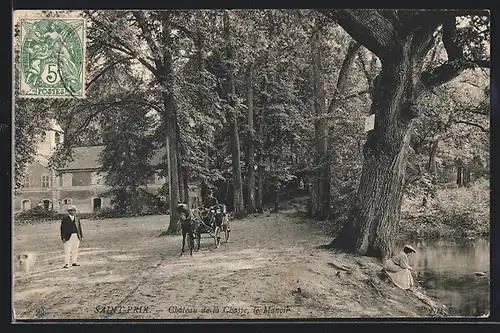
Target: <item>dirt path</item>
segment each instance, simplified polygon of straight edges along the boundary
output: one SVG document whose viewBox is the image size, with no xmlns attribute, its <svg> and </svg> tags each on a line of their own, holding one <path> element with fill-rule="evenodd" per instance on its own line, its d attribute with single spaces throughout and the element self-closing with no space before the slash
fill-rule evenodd
<svg viewBox="0 0 500 333">
<path fill-rule="evenodd" d="M 154 216 L 96 221 L 82 221 L 85 239 L 81 246 L 79 262 L 82 266 L 62 270 L 63 249 L 59 239 L 59 222 L 53 223 L 14 227 L 14 254 L 24 251 L 38 252 L 38 258 L 30 277 L 15 278 L 14 301 L 17 319 L 168 319 L 209 318 L 220 319 L 277 318 L 393 317 L 423 316 L 428 314 L 428 307 L 409 292 L 402 291 L 376 277 L 381 266 L 375 260 L 334 253 L 315 248 L 329 241 L 329 237 L 291 212 L 259 216 L 231 222 L 231 240 L 216 250 L 211 239 L 202 239 L 202 251 L 179 257 L 181 236 L 157 237 L 167 222 L 165 216 Z"/>
</svg>

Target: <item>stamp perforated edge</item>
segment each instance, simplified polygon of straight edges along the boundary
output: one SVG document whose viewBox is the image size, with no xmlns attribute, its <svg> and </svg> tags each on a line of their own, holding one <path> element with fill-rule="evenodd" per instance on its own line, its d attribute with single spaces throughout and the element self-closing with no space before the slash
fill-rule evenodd
<svg viewBox="0 0 500 333">
<path fill-rule="evenodd" d="M 14 18 L 13 27 L 23 20 L 41 20 L 46 19 L 69 20 L 81 20 L 83 24 L 82 29 L 82 48 L 83 46 L 82 59 L 83 64 L 82 69 L 82 92 L 78 95 L 64 95 L 64 96 L 24 94 L 21 93 L 21 78 L 20 76 L 17 86 L 13 76 L 13 82 L 15 94 L 15 97 L 25 99 L 69 99 L 73 98 L 78 99 L 86 99 L 86 86 L 87 82 L 86 71 L 86 35 L 87 21 L 85 17 L 74 15 L 62 15 L 58 17 L 51 18 L 40 14 L 41 11 L 23 10 L 19 10 L 14 12 Z M 22 24 L 20 27 L 20 34 L 18 38 L 19 47 L 22 48 Z M 13 54 L 14 61 L 18 61 L 20 67 L 21 57 L 20 53 L 16 60 L 15 54 Z M 19 76 L 23 75 L 21 70 Z M 12 52 L 14 53 L 14 47 Z"/>
</svg>

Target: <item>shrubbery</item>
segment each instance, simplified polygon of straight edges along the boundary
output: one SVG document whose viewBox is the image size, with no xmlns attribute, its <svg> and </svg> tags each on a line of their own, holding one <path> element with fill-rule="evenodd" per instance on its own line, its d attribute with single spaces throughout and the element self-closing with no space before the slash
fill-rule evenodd
<svg viewBox="0 0 500 333">
<path fill-rule="evenodd" d="M 91 213 L 78 213 L 78 216 L 82 219 L 104 219 L 126 217 L 150 215 L 161 215 L 169 213 L 167 207 L 148 206 L 144 205 L 137 214 L 133 214 L 131 209 L 120 209 L 113 207 L 105 207 Z M 50 221 L 60 220 L 68 214 L 65 212 L 55 212 L 51 210 L 48 210 L 43 207 L 38 206 L 28 210 L 15 214 L 14 220 L 16 224 L 35 224 Z"/>
<path fill-rule="evenodd" d="M 406 196 L 403 202 L 402 213 L 403 217 L 401 223 L 406 237 L 422 237 L 427 239 L 434 238 L 465 238 L 489 235 L 490 229 L 490 185 L 488 180 L 480 180 L 467 187 L 448 189 L 437 189 L 435 198 L 430 200 L 427 207 L 422 207 L 422 196 Z"/>
<path fill-rule="evenodd" d="M 17 214 L 15 215 L 15 219 L 20 221 L 24 221 L 33 219 L 40 220 L 51 220 L 59 218 L 59 216 L 64 216 L 65 214 L 55 212 L 51 210 L 48 210 L 41 206 L 35 206 L 35 207 Z"/>
</svg>

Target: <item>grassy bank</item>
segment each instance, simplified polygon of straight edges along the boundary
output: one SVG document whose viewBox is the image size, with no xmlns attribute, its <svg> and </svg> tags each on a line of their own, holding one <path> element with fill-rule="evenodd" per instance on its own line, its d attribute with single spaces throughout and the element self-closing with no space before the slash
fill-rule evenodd
<svg viewBox="0 0 500 333">
<path fill-rule="evenodd" d="M 422 197 L 405 198 L 402 207 L 402 212 L 401 229 L 403 233 L 400 237 L 408 239 L 421 238 L 428 240 L 440 239 L 454 241 L 462 241 L 467 239 L 483 237 L 488 237 L 490 233 L 490 188 L 489 181 L 484 180 L 477 182 L 466 188 L 442 189 L 437 190 L 434 198 L 430 200 L 426 208 L 422 206 Z"/>
</svg>

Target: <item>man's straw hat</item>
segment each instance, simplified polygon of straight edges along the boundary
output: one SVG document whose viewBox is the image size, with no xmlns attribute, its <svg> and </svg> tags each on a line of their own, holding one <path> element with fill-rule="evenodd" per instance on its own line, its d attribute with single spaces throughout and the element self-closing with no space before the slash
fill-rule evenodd
<svg viewBox="0 0 500 333">
<path fill-rule="evenodd" d="M 414 252 L 415 254 L 417 252 L 414 247 L 413 247 L 410 245 L 405 245 L 404 247 L 406 250 L 406 248 Z"/>
</svg>

